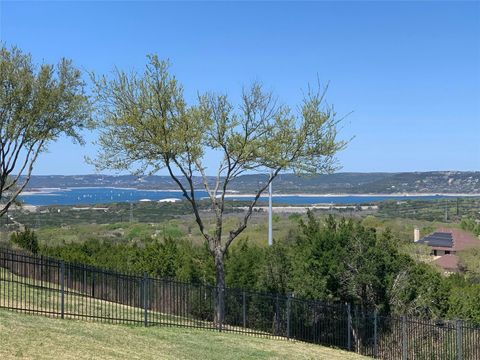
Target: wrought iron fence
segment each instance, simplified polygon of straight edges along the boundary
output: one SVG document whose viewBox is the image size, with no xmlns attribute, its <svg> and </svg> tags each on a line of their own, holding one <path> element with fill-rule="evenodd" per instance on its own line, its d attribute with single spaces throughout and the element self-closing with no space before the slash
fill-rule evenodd
<svg viewBox="0 0 480 360">
<path fill-rule="evenodd" d="M 405 317 L 386 317 L 357 306 L 300 299 L 284 295 L 255 292 L 225 288 L 225 320 L 220 323 L 214 321 L 214 305 L 217 288 L 209 285 L 187 283 L 111 271 L 40 256 L 32 256 L 16 251 L 0 249 L 0 308 L 64 318 L 85 319 L 114 323 L 125 323 L 152 326 L 160 325 L 192 327 L 249 334 L 257 336 L 292 339 L 339 348 L 382 359 L 480 359 L 480 328 L 461 321 L 432 321 L 413 319 Z"/>
</svg>

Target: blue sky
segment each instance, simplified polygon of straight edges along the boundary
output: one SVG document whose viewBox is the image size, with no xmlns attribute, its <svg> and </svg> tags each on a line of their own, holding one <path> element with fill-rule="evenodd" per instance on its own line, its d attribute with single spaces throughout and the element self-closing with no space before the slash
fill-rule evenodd
<svg viewBox="0 0 480 360">
<path fill-rule="evenodd" d="M 439 170 L 480 170 L 480 2 L 307 2 L 303 3 L 277 2 L 179 3 L 151 2 L 24 2 L 0 1 L 0 39 L 8 45 L 15 45 L 32 54 L 36 61 L 55 62 L 63 56 L 73 59 L 76 65 L 86 70 L 101 73 L 110 71 L 115 65 L 124 69 L 143 69 L 146 54 L 154 53 L 173 62 L 172 70 L 185 85 L 187 98 L 193 98 L 197 92 L 211 90 L 230 93 L 235 101 L 242 86 L 259 79 L 282 100 L 293 106 L 301 99 L 301 91 L 318 76 L 322 82 L 330 81 L 328 99 L 341 115 L 354 111 L 344 122 L 341 137 L 354 139 L 338 157 L 344 171 L 416 171 Z M 35 169 L 34 174 L 82 174 L 95 172 L 92 167 L 84 163 L 84 155 L 93 156 L 96 150 L 92 143 L 83 148 L 64 139 L 50 146 L 50 152 L 42 156 Z M 89 143 L 95 139 L 96 133 L 87 133 Z"/>
</svg>

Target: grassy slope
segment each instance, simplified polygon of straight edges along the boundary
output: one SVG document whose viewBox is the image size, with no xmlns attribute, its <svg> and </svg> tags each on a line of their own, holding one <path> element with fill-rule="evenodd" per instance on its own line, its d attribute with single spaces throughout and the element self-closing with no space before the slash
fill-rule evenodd
<svg viewBox="0 0 480 360">
<path fill-rule="evenodd" d="M 153 327 L 147 328 L 45 318 L 40 316 L 33 316 L 0 310 L 0 359 L 20 358 L 37 359 L 51 359 L 55 358 L 70 359 L 237 359 L 358 359 L 365 358 L 354 354 L 309 344 L 259 338 L 236 334 L 178 328 Z"/>
<path fill-rule="evenodd" d="M 0 266 L 0 307 L 30 311 L 51 312 L 51 316 L 60 316 L 60 305 L 61 299 L 58 285 L 54 283 L 50 283 L 15 275 L 6 269 Z M 141 308 L 93 298 L 68 288 L 65 297 L 65 318 L 72 319 L 85 319 L 89 316 L 103 317 L 107 319 L 111 322 L 116 322 L 113 318 L 120 318 L 141 323 L 143 322 L 144 314 L 144 310 Z M 163 314 L 159 312 L 148 310 L 148 317 L 149 321 L 190 326 L 212 327 L 211 323 L 192 318 L 177 316 L 173 314 Z"/>
</svg>

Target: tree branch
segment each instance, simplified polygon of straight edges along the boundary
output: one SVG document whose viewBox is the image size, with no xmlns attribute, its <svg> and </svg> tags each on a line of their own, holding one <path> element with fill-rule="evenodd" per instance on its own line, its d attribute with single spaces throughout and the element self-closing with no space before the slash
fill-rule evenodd
<svg viewBox="0 0 480 360">
<path fill-rule="evenodd" d="M 24 190 L 30 179 L 33 168 L 33 166 L 37 158 L 44 143 L 43 139 L 39 145 L 33 157 L 30 162 L 27 173 L 26 178 L 22 185 L 12 194 L 7 201 L 0 211 L 0 216 L 3 216 L 8 210 L 13 203 L 21 192 Z"/>
<path fill-rule="evenodd" d="M 260 189 L 258 191 L 255 197 L 252 201 L 248 208 L 243 220 L 237 229 L 230 231 L 229 236 L 222 250 L 224 252 L 226 251 L 234 239 L 240 234 L 244 231 L 247 226 L 248 221 L 258 200 L 263 192 L 267 189 L 269 185 L 277 176 L 282 169 L 283 168 L 277 168 L 272 174 L 266 184 Z"/>
<path fill-rule="evenodd" d="M 169 158 L 165 158 L 165 163 L 171 177 L 177 184 L 181 190 L 183 194 L 190 203 L 194 212 L 195 218 L 200 230 L 200 231 L 209 244 L 210 246 L 211 238 L 205 231 L 205 228 L 202 220 L 200 216 L 197 204 L 195 198 L 190 196 L 184 186 L 178 178 L 173 172 L 171 166 Z M 191 180 L 190 178 L 189 184 L 191 184 Z M 192 185 L 190 185 L 190 186 L 192 190 Z M 191 189 L 191 195 L 193 192 Z M 184 176 L 186 176 L 185 174 L 184 172 Z M 175 162 L 176 161 L 172 159 Z"/>
</svg>

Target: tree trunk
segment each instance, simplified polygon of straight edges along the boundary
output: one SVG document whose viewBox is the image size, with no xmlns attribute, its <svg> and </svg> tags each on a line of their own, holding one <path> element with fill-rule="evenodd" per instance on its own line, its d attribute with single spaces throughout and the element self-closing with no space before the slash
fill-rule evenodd
<svg viewBox="0 0 480 360">
<path fill-rule="evenodd" d="M 215 324 L 220 328 L 224 325 L 225 312 L 225 283 L 224 262 L 223 253 L 219 251 L 215 255 L 216 282 L 215 301 Z"/>
</svg>

